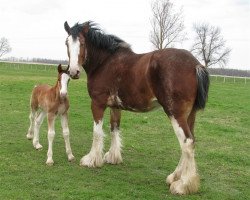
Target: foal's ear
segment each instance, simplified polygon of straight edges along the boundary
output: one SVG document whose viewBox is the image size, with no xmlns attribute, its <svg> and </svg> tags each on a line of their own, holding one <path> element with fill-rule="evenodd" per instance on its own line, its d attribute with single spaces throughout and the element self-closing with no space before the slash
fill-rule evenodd
<svg viewBox="0 0 250 200">
<path fill-rule="evenodd" d="M 67 21 L 65 21 L 64 26 L 65 31 L 68 33 L 69 36 L 71 31 L 70 29 L 70 27 L 67 22 Z"/>
<path fill-rule="evenodd" d="M 65 71 L 67 73 L 69 69 L 69 65 L 68 65 Z"/>
<path fill-rule="evenodd" d="M 57 70 L 58 68 L 58 73 L 61 73 L 63 70 L 61 64 L 59 64 Z"/>
</svg>

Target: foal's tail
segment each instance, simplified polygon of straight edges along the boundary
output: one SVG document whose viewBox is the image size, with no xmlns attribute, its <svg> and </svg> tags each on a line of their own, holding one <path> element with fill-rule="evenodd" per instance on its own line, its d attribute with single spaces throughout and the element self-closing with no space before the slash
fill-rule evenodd
<svg viewBox="0 0 250 200">
<path fill-rule="evenodd" d="M 203 109 L 205 108 L 206 102 L 208 98 L 208 93 L 210 81 L 209 78 L 209 74 L 207 70 L 204 66 L 200 65 L 197 65 L 196 68 L 196 74 L 198 86 L 197 87 L 197 94 L 194 107 L 195 107 L 196 110 Z"/>
</svg>

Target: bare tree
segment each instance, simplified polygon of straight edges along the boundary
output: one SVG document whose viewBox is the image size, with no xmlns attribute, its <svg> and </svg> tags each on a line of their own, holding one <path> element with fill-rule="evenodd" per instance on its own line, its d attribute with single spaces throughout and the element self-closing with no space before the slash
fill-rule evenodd
<svg viewBox="0 0 250 200">
<path fill-rule="evenodd" d="M 7 38 L 3 37 L 0 39 L 0 57 L 1 57 L 5 54 L 10 52 L 11 51 L 11 47 L 10 46 Z"/>
<path fill-rule="evenodd" d="M 228 60 L 231 49 L 226 47 L 226 42 L 221 35 L 221 31 L 219 27 L 212 26 L 207 23 L 202 23 L 204 24 L 194 24 L 193 28 L 196 34 L 196 36 L 191 51 L 202 60 L 204 61 L 204 66 L 208 67 L 212 65 L 218 64 L 222 66 L 226 65 L 226 64 Z"/>
<path fill-rule="evenodd" d="M 151 21 L 152 30 L 150 33 L 150 41 L 156 49 L 163 49 L 171 45 L 173 46 L 175 42 L 181 42 L 185 39 L 185 35 L 183 34 L 184 26 L 184 22 L 181 8 L 179 12 L 174 12 L 174 8 L 173 3 L 170 2 L 170 0 L 155 0 L 157 1 L 153 2 L 151 6 L 153 14 Z"/>
</svg>

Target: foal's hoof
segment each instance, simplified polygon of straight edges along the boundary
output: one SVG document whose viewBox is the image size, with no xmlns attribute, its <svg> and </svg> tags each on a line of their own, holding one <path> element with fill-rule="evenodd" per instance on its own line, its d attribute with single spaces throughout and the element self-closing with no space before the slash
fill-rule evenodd
<svg viewBox="0 0 250 200">
<path fill-rule="evenodd" d="M 53 166 L 54 162 L 53 160 L 47 160 L 46 163 L 47 166 Z"/>
<path fill-rule="evenodd" d="M 29 140 L 33 139 L 33 135 L 32 135 L 28 133 L 26 136 L 28 140 Z"/>
<path fill-rule="evenodd" d="M 75 162 L 76 159 L 75 158 L 73 155 L 69 155 L 71 156 L 68 156 L 68 161 L 71 162 Z"/>
<path fill-rule="evenodd" d="M 34 144 L 34 148 L 37 150 L 40 150 L 44 147 L 40 144 L 36 144 L 35 146 Z"/>
</svg>

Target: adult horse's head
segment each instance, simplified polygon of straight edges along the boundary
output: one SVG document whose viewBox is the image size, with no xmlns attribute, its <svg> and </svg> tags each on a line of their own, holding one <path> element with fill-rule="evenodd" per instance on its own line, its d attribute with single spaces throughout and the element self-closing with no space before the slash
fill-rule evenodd
<svg viewBox="0 0 250 200">
<path fill-rule="evenodd" d="M 69 59 L 69 69 L 68 73 L 72 79 L 78 79 L 80 76 L 81 71 L 87 55 L 86 48 L 85 39 L 84 35 L 87 29 L 88 25 L 87 23 L 85 24 L 77 24 L 70 28 L 66 20 L 64 24 L 65 29 L 68 34 L 66 41 L 67 50 Z"/>
</svg>

